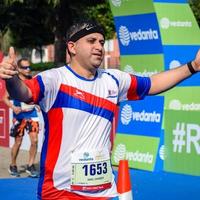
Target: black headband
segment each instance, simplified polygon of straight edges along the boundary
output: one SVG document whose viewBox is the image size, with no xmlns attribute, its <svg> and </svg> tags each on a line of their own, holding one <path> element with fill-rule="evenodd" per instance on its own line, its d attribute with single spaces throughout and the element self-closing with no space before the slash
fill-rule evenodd
<svg viewBox="0 0 200 200">
<path fill-rule="evenodd" d="M 86 27 L 77 32 L 68 39 L 68 43 L 70 41 L 75 42 L 81 38 L 89 34 L 94 33 L 99 33 L 103 35 L 103 36 L 105 40 L 105 34 L 102 28 L 99 26 L 91 24 L 88 24 Z"/>
</svg>

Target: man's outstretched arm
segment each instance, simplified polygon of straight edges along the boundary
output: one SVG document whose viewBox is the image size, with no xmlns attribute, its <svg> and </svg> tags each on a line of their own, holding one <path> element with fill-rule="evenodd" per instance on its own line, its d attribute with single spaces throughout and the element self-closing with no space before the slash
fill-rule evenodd
<svg viewBox="0 0 200 200">
<path fill-rule="evenodd" d="M 194 61 L 193 61 L 189 64 L 190 65 L 186 64 L 177 68 L 162 72 L 154 75 L 150 77 L 151 79 L 151 87 L 149 93 L 149 95 L 152 95 L 160 93 L 165 91 L 168 90 L 176 85 L 183 80 L 191 76 L 193 74 L 191 73 L 199 72 L 200 70 L 200 50 L 199 50 Z"/>
</svg>

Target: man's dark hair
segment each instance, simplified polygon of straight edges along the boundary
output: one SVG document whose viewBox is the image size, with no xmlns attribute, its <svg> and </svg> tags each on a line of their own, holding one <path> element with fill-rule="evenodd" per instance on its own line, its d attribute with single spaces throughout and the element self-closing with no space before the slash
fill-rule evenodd
<svg viewBox="0 0 200 200">
<path fill-rule="evenodd" d="M 30 62 L 28 58 L 22 58 L 18 60 L 17 63 L 17 67 L 20 68 L 24 66 L 21 65 L 22 61 L 26 61 Z M 24 75 L 27 79 L 31 79 L 33 77 L 31 75 L 27 75 L 23 74 L 23 77 Z"/>
<path fill-rule="evenodd" d="M 68 30 L 67 33 L 66 38 L 67 42 L 70 41 L 76 41 L 82 37 L 91 33 L 95 33 L 96 32 L 102 34 L 105 39 L 105 33 L 103 28 L 100 24 L 93 20 L 88 19 L 86 20 L 81 20 L 77 21 L 73 24 L 71 26 Z"/>
<path fill-rule="evenodd" d="M 19 68 L 22 67 L 21 63 L 22 61 L 26 61 L 30 62 L 28 58 L 22 58 L 17 61 L 17 65 Z"/>
</svg>

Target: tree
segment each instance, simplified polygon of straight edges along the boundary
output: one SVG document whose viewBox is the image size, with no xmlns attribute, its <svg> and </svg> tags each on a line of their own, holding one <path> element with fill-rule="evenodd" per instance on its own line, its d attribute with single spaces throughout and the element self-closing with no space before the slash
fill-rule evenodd
<svg viewBox="0 0 200 200">
<path fill-rule="evenodd" d="M 50 1 L 49 4 L 50 4 L 54 7 L 51 18 L 51 23 L 52 23 L 54 27 L 53 31 L 54 35 L 54 40 L 55 54 L 54 61 L 57 67 L 58 66 L 63 65 L 66 61 L 66 46 L 65 42 L 66 32 L 67 29 L 70 25 L 72 21 L 72 16 L 70 8 L 70 1 L 68 0 L 61 0 L 57 1 Z"/>
<path fill-rule="evenodd" d="M 54 42 L 55 46 L 55 62 L 58 66 L 65 63 L 66 57 L 66 47 L 65 40 L 66 32 L 68 28 L 75 19 L 86 17 L 98 19 L 100 23 L 104 26 L 107 33 L 106 36 L 107 38 L 111 38 L 114 31 L 114 26 L 110 9 L 109 4 L 107 0 L 63 0 L 19 0 L 4 0 L 4 9 L 0 13 L 0 20 L 2 17 L 6 18 L 6 23 L 2 24 L 3 29 L 5 30 L 9 28 L 11 31 L 13 39 L 13 44 L 19 48 L 27 47 L 38 48 L 41 50 L 42 45 L 50 44 Z"/>
<path fill-rule="evenodd" d="M 99 21 L 105 28 L 107 34 L 106 37 L 109 38 L 114 35 L 114 25 L 112 17 L 112 14 L 109 6 L 109 2 L 106 0 L 100 0 L 96 1 L 94 0 L 85 0 L 79 1 L 81 0 L 50 0 L 49 3 L 53 5 L 55 8 L 54 16 L 55 33 L 54 31 L 55 37 L 55 62 L 58 63 L 61 61 L 62 64 L 65 60 L 65 54 L 66 50 L 65 39 L 67 29 L 71 24 L 76 19 L 85 17 L 95 19 L 99 19 Z"/>
<path fill-rule="evenodd" d="M 12 33 L 13 40 L 13 44 L 12 45 L 16 46 L 19 48 L 36 48 L 40 53 L 40 57 L 42 62 L 42 46 L 45 45 L 49 44 L 54 42 L 54 35 L 52 32 L 52 28 L 48 23 L 48 17 L 46 17 L 51 10 L 45 2 L 41 1 L 37 1 L 37 7 L 35 6 L 36 2 L 35 0 L 34 4 L 20 3 L 18 2 L 13 4 L 10 8 L 10 13 L 14 13 L 12 22 L 9 27 Z"/>
<path fill-rule="evenodd" d="M 86 15 L 90 18 L 95 19 L 104 27 L 106 34 L 106 39 L 112 39 L 115 33 L 115 29 L 113 17 L 112 13 L 110 9 L 109 1 L 105 1 L 105 2 L 100 3 L 96 5 L 91 6 L 91 5 L 86 8 L 85 11 Z"/>
<path fill-rule="evenodd" d="M 2 37 L 9 30 L 10 35 L 12 39 L 10 44 L 18 48 L 35 48 L 39 50 L 41 59 L 42 59 L 42 46 L 49 44 L 54 42 L 54 35 L 52 32 L 52 28 L 48 21 L 49 17 L 47 17 L 51 10 L 46 1 L 24 1 L 24 2 L 16 0 L 17 1 L 7 1 L 1 6 L 2 10 L 0 12 L 0 19 L 6 23 L 1 26 Z"/>
<path fill-rule="evenodd" d="M 189 3 L 192 10 L 196 19 L 199 26 L 200 28 L 200 1 L 198 0 L 189 0 Z"/>
</svg>

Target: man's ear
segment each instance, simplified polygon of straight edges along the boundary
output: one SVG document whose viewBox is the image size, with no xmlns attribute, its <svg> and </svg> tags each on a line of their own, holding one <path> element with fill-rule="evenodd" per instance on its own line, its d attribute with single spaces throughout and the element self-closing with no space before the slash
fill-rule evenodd
<svg viewBox="0 0 200 200">
<path fill-rule="evenodd" d="M 71 41 L 70 40 L 67 44 L 67 46 L 69 53 L 75 55 L 76 54 L 75 47 L 75 43 Z"/>
</svg>

